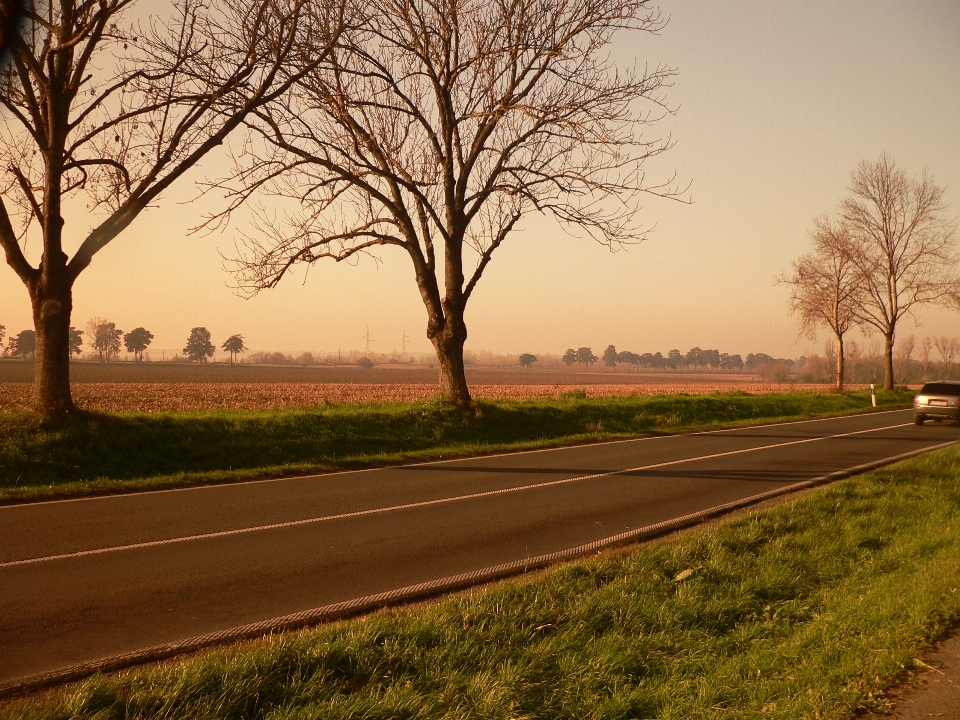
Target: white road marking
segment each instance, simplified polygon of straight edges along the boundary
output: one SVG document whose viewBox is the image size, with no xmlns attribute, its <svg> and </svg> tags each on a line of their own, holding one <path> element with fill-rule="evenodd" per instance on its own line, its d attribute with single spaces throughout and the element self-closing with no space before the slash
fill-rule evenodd
<svg viewBox="0 0 960 720">
<path fill-rule="evenodd" d="M 191 492 L 220 489 L 245 485 L 289 482 L 309 478 L 329 478 L 346 474 L 372 473 L 387 469 L 402 469 L 462 462 L 479 459 L 492 459 L 520 455 L 569 451 L 583 448 L 617 444 L 636 443 L 658 440 L 662 441 L 704 435 L 710 435 L 799 424 L 815 423 L 906 412 L 912 408 L 901 408 L 889 410 L 849 415 L 841 415 L 782 422 L 776 422 L 668 435 L 657 435 L 609 440 L 582 444 L 512 451 L 489 454 L 481 454 L 424 461 L 414 463 L 325 472 L 315 474 L 253 479 L 234 482 L 159 489 L 149 489 L 141 491 L 29 502 L 29 506 L 70 503 L 83 503 L 114 500 L 148 494 Z M 23 507 L 24 503 L 0 506 L 0 514 L 6 509 Z"/>
<path fill-rule="evenodd" d="M 909 426 L 913 423 L 904 423 L 895 425 L 792 441 L 651 464 L 629 468 L 501 489 L 384 507 L 336 514 L 285 522 L 129 544 L 5 562 L 0 563 L 0 568 L 4 568 L 51 561 L 188 542 L 298 526 L 336 520 L 360 517 L 476 499 L 567 484 L 710 459 L 864 434 Z"/>
</svg>

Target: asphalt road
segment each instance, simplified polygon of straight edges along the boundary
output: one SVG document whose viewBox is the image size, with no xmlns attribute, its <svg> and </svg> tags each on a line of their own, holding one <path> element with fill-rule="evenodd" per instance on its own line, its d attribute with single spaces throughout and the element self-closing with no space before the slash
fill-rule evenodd
<svg viewBox="0 0 960 720">
<path fill-rule="evenodd" d="M 0 683 L 76 664 L 486 567 L 565 549 L 847 468 L 960 439 L 960 428 L 950 423 L 914 427 L 910 410 L 594 445 L 281 480 L 0 507 Z"/>
</svg>

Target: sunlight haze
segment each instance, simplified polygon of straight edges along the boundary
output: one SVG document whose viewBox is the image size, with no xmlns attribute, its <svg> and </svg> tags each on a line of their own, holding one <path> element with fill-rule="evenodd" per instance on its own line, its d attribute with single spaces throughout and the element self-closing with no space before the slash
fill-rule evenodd
<svg viewBox="0 0 960 720">
<path fill-rule="evenodd" d="M 678 111 L 649 130 L 674 139 L 676 146 L 645 166 L 652 185 L 676 174 L 690 204 L 648 196 L 640 212 L 643 224 L 656 227 L 644 244 L 613 253 L 586 237 L 572 237 L 550 221 L 531 215 L 494 256 L 467 308 L 468 350 L 561 354 L 567 347 L 592 346 L 597 353 L 609 344 L 639 353 L 698 347 L 743 354 L 761 352 L 788 358 L 821 351 L 825 338 L 797 340 L 796 322 L 787 314 L 787 290 L 775 281 L 806 248 L 814 216 L 834 211 L 857 164 L 886 152 L 912 176 L 926 168 L 946 191 L 951 217 L 960 214 L 960 3 L 887 1 L 839 2 L 718 2 L 686 0 L 660 3 L 668 23 L 660 36 L 623 36 L 612 50 L 619 62 L 675 66 L 679 73 L 666 99 Z M 151 356 L 180 351 L 192 327 L 207 326 L 217 347 L 231 334 L 242 333 L 250 350 L 334 352 L 363 349 L 368 326 L 375 353 L 398 351 L 405 331 L 408 352 L 432 352 L 425 334 L 426 317 L 407 256 L 392 247 L 352 264 L 326 262 L 296 273 L 250 300 L 236 296 L 224 263 L 246 222 L 238 217 L 226 231 L 208 235 L 188 233 L 217 202 L 212 196 L 194 204 L 194 182 L 226 170 L 222 154 L 211 158 L 100 253 L 75 285 L 73 325 L 82 330 L 92 315 L 110 319 L 126 332 L 141 325 L 155 333 Z M 5 263 L 0 271 L 0 322 L 10 334 L 32 326 L 27 292 Z M 907 319 L 897 334 L 960 335 L 958 313 L 923 309 L 919 331 Z M 79 243 L 83 209 L 68 208 L 66 230 L 70 251 Z M 30 262 L 37 262 L 38 242 L 27 247 Z"/>
</svg>

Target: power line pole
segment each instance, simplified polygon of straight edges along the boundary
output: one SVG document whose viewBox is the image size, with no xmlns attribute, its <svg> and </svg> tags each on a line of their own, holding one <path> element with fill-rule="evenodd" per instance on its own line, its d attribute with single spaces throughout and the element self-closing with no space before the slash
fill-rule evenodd
<svg viewBox="0 0 960 720">
<path fill-rule="evenodd" d="M 405 329 L 404 328 L 403 334 L 401 339 L 402 345 L 402 357 L 406 360 L 406 343 L 408 339 Z"/>
<path fill-rule="evenodd" d="M 366 348 L 365 352 L 368 357 L 370 353 L 370 343 L 373 338 L 372 337 L 369 330 L 369 326 L 367 326 L 365 336 L 366 344 Z"/>
</svg>

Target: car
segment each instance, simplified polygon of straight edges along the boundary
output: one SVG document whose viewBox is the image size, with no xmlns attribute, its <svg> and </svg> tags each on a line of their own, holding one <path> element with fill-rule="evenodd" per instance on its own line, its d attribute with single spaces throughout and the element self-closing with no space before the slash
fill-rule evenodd
<svg viewBox="0 0 960 720">
<path fill-rule="evenodd" d="M 939 422 L 945 419 L 960 421 L 960 381 L 940 380 L 925 383 L 914 399 L 914 421 L 916 425 L 923 425 L 925 420 L 929 419 Z"/>
</svg>

